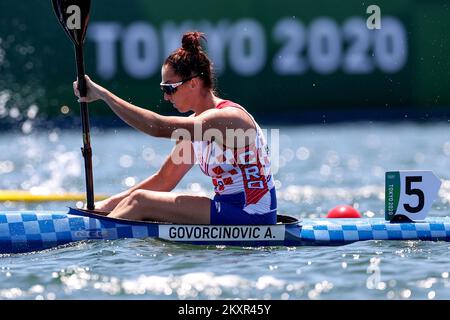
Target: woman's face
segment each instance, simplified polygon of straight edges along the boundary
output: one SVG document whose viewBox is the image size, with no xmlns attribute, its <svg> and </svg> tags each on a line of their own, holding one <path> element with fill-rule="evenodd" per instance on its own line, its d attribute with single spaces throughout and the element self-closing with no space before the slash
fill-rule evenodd
<svg viewBox="0 0 450 320">
<path fill-rule="evenodd" d="M 187 81 L 177 87 L 175 92 L 171 94 L 163 93 L 165 101 L 170 101 L 177 110 L 182 113 L 185 113 L 191 110 L 193 99 L 195 92 L 195 86 L 189 81 Z M 168 65 L 164 65 L 161 70 L 162 80 L 163 84 L 177 83 L 183 80 L 179 75 L 175 74 L 172 68 Z"/>
</svg>

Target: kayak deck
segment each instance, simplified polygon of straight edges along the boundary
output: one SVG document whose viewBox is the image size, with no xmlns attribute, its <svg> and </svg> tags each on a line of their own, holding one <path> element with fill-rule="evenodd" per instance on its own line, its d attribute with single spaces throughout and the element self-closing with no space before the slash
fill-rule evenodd
<svg viewBox="0 0 450 320">
<path fill-rule="evenodd" d="M 70 209 L 69 212 L 28 211 L 20 212 L 0 212 L 0 253 L 16 253 L 36 251 L 83 240 L 113 240 L 125 238 L 155 238 L 168 240 L 176 242 L 202 245 L 265 246 L 341 245 L 358 241 L 375 240 L 413 240 L 450 241 L 450 218 L 429 218 L 425 221 L 413 223 L 390 223 L 381 218 L 363 219 L 306 219 L 299 221 L 294 218 L 279 215 L 280 222 L 276 225 L 265 226 L 233 225 L 224 226 L 202 225 L 179 225 L 166 223 L 131 221 L 111 218 L 76 209 Z"/>
</svg>

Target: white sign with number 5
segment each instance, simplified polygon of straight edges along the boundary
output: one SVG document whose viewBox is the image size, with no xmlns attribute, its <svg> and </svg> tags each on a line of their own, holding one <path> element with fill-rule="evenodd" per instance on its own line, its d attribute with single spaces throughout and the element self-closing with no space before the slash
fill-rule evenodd
<svg viewBox="0 0 450 320">
<path fill-rule="evenodd" d="M 385 219 L 391 221 L 396 216 L 405 216 L 414 221 L 424 220 L 428 213 L 434 200 L 436 199 L 441 183 L 440 179 L 436 177 L 432 171 L 394 171 L 390 172 L 386 172 L 385 199 Z"/>
</svg>

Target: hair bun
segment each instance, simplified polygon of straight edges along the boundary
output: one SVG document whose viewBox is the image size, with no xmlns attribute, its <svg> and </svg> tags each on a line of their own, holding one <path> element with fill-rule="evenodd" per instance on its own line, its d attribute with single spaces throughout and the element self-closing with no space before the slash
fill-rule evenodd
<svg viewBox="0 0 450 320">
<path fill-rule="evenodd" d="M 202 39 L 206 41 L 205 34 L 201 32 L 188 32 L 183 35 L 182 42 L 182 48 L 188 52 L 197 53 L 201 51 L 202 51 L 202 47 L 201 42 Z"/>
</svg>

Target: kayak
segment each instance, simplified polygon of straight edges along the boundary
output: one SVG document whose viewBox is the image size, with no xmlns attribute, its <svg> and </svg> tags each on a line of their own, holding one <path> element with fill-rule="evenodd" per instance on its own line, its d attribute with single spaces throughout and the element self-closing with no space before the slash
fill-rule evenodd
<svg viewBox="0 0 450 320">
<path fill-rule="evenodd" d="M 301 220 L 288 216 L 279 215 L 277 225 L 187 225 L 167 223 L 135 221 L 111 218 L 98 213 L 79 209 L 69 208 L 68 212 L 60 211 L 20 211 L 0 212 L 0 253 L 6 254 L 38 251 L 86 240 L 113 240 L 129 238 L 152 238 L 166 240 L 173 242 L 200 245 L 217 245 L 248 247 L 275 246 L 332 246 L 349 244 L 357 241 L 378 240 L 412 240 L 435 241 L 450 241 L 450 217 L 429 218 L 418 222 L 391 223 L 381 218 L 339 219 L 305 219 Z"/>
</svg>

